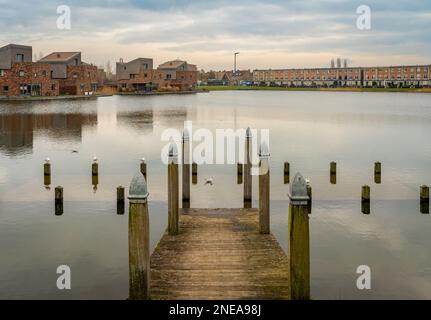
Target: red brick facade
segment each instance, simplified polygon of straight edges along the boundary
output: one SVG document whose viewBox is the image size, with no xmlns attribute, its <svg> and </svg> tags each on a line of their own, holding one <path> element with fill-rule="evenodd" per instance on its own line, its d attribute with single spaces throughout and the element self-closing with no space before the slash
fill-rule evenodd
<svg viewBox="0 0 431 320">
<path fill-rule="evenodd" d="M 84 64 L 76 66 L 67 66 L 67 79 L 59 79 L 60 88 L 59 89 L 60 94 L 71 95 L 83 95 L 87 92 L 94 92 L 97 90 L 98 78 L 98 74 L 97 67 L 91 65 Z"/>
<path fill-rule="evenodd" d="M 11 68 L 12 69 L 3 70 L 0 76 L 0 96 L 8 96 L 8 97 L 24 95 L 39 96 L 55 96 L 59 94 L 59 81 L 51 79 L 50 73 L 51 69 L 50 65 L 43 63 L 23 62 L 21 63 L 14 63 Z"/>
</svg>

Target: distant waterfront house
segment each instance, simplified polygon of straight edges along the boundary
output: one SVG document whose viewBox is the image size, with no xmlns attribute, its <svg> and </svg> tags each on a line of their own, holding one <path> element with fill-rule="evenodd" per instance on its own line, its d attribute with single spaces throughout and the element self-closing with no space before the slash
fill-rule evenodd
<svg viewBox="0 0 431 320">
<path fill-rule="evenodd" d="M 50 74 L 50 68 L 49 64 L 36 62 L 32 62 L 32 47 L 23 45 L 11 44 L 0 48 L 0 96 L 12 97 L 13 96 L 47 96 L 58 95 L 59 91 L 58 81 L 51 79 Z"/>
<path fill-rule="evenodd" d="M 384 87 L 388 88 L 401 87 L 427 87 L 431 86 L 431 65 L 418 65 L 414 66 L 364 67 L 327 68 L 293 69 L 279 69 L 253 70 L 253 80 L 254 84 L 300 87 Z"/>
<path fill-rule="evenodd" d="M 151 90 L 153 86 L 152 82 L 153 64 L 153 59 L 149 58 L 138 58 L 128 62 L 123 62 L 122 58 L 119 62 L 116 63 L 116 75 L 118 90 L 121 91 L 135 91 L 133 92 L 147 91 Z"/>
<path fill-rule="evenodd" d="M 97 91 L 98 79 L 98 74 L 97 67 L 86 63 L 81 60 L 81 52 L 54 52 L 39 60 L 39 61 L 50 65 L 51 68 L 50 73 L 51 78 L 59 80 L 59 90 L 60 94 L 77 95 L 82 95 Z"/>
<path fill-rule="evenodd" d="M 153 81 L 159 89 L 164 88 L 178 88 L 178 90 L 190 90 L 196 87 L 199 73 L 196 65 L 190 64 L 182 60 L 177 59 L 175 60 L 166 62 L 158 66 L 158 68 L 154 71 L 153 76 Z"/>
</svg>

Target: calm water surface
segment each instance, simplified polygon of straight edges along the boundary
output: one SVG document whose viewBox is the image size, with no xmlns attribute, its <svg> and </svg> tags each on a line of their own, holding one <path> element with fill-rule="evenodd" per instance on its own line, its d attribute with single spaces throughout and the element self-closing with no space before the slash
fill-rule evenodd
<svg viewBox="0 0 431 320">
<path fill-rule="evenodd" d="M 314 299 L 360 299 L 405 298 L 431 299 L 431 216 L 420 213 L 418 197 L 420 184 L 431 185 L 431 95 L 402 93 L 252 92 L 238 92 L 232 91 L 193 95 L 141 97 L 109 97 L 91 101 L 72 101 L 9 103 L 0 102 L 0 298 L 110 298 L 125 299 L 128 295 L 128 266 L 127 215 L 116 215 L 116 186 L 127 186 L 134 174 L 138 172 L 140 159 L 144 156 L 148 163 L 148 186 L 150 194 L 151 243 L 153 248 L 163 233 L 167 220 L 167 171 L 160 159 L 160 150 L 167 143 L 160 140 L 162 131 L 167 128 L 182 128 L 185 120 L 192 120 L 194 129 L 208 128 L 214 132 L 216 128 L 269 128 L 271 156 L 271 229 L 283 247 L 287 251 L 288 185 L 283 184 L 283 161 L 290 161 L 292 174 L 298 170 L 311 180 L 313 188 L 313 212 L 311 216 L 311 257 L 312 295 Z M 242 185 L 236 185 L 236 165 L 208 165 L 199 167 L 199 185 L 193 185 L 191 205 L 195 207 L 240 207 L 242 203 Z M 72 272 L 72 290 L 66 292 L 56 289 L 56 267 L 62 264 L 70 265 Z M 356 267 L 367 264 L 372 269 L 372 290 L 360 291 L 356 288 Z M 370 215 L 361 214 L 360 191 L 363 184 L 371 185 L 372 202 Z M 54 216 L 54 188 L 57 184 L 64 187 L 65 202 L 63 216 Z M 44 188 L 42 167 L 45 157 L 51 158 L 52 168 L 51 191 Z M 91 183 L 90 168 L 93 155 L 99 158 L 99 184 L 95 192 Z M 382 185 L 373 183 L 373 164 L 376 160 L 382 162 Z M 329 179 L 329 161 L 337 161 L 337 185 L 331 185 Z M 203 186 L 203 177 L 214 176 L 214 186 Z M 253 195 L 257 200 L 257 180 L 253 181 Z"/>
</svg>

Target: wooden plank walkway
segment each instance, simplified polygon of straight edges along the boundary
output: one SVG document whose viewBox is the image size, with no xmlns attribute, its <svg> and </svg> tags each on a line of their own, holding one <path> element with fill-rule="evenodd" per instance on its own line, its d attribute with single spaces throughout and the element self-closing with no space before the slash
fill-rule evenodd
<svg viewBox="0 0 431 320">
<path fill-rule="evenodd" d="M 289 271 L 288 258 L 272 234 L 258 234 L 258 209 L 180 209 L 179 235 L 171 236 L 166 233 L 159 242 L 151 256 L 150 263 L 151 270 L 150 291 L 151 299 L 289 299 Z"/>
</svg>

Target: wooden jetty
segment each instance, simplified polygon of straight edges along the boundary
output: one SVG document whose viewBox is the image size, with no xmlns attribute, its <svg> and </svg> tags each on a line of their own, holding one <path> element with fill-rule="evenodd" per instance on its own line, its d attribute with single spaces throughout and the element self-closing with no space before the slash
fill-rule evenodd
<svg viewBox="0 0 431 320">
<path fill-rule="evenodd" d="M 244 193 L 244 208 L 229 208 L 205 209 L 189 208 L 190 194 L 190 178 L 182 179 L 183 189 L 187 191 L 183 197 L 183 208 L 179 208 L 179 180 L 177 148 L 173 142 L 169 148 L 168 161 L 168 227 L 151 256 L 149 254 L 149 219 L 147 199 L 148 195 L 145 176 L 138 174 L 132 181 L 129 192 L 129 259 L 130 299 L 310 299 L 309 234 L 308 218 L 309 210 L 309 198 L 305 179 L 298 173 L 291 184 L 289 208 L 289 229 L 285 232 L 289 240 L 289 255 L 285 254 L 276 239 L 270 232 L 270 192 L 269 151 L 265 141 L 259 148 L 259 208 L 251 208 L 251 141 L 250 130 L 247 130 L 245 145 L 246 154 L 244 174 Z M 184 156 L 182 166 L 189 174 L 188 163 L 184 163 Z M 183 144 L 187 143 L 187 139 L 183 139 Z"/>
</svg>

